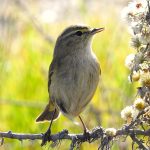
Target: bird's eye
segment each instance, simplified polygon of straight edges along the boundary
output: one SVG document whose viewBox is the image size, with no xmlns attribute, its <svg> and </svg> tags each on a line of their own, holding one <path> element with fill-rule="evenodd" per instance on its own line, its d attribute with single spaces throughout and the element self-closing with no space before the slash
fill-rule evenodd
<svg viewBox="0 0 150 150">
<path fill-rule="evenodd" d="M 76 34 L 77 36 L 81 36 L 82 34 L 82 32 L 81 31 L 77 31 Z"/>
</svg>

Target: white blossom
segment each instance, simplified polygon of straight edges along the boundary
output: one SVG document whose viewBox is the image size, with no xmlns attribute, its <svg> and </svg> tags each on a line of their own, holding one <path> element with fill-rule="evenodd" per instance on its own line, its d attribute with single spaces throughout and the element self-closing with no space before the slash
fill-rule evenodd
<svg viewBox="0 0 150 150">
<path fill-rule="evenodd" d="M 138 111 L 134 109 L 133 108 L 132 106 L 128 106 L 124 108 L 121 112 L 121 118 L 127 121 L 128 119 L 132 118 L 132 120 L 135 120 L 136 116 L 137 118 L 138 112 Z"/>
<path fill-rule="evenodd" d="M 140 33 L 143 27 L 143 24 L 140 22 L 142 21 L 138 22 L 131 22 L 131 26 L 132 32 L 133 35 L 138 34 Z"/>
<path fill-rule="evenodd" d="M 126 20 L 127 20 L 127 21 L 129 24 L 133 21 L 140 21 L 145 15 L 145 13 L 147 9 L 147 1 L 145 0 L 135 0 L 131 2 L 130 2 L 127 7 L 124 8 L 122 12 L 122 18 Z"/>
<path fill-rule="evenodd" d="M 140 68 L 141 68 L 140 73 L 143 74 L 145 72 L 142 70 L 147 70 L 148 71 L 149 70 L 149 66 L 147 62 L 143 62 L 142 64 L 139 64 Z"/>
<path fill-rule="evenodd" d="M 150 72 L 148 71 L 140 71 L 140 81 L 143 86 L 148 86 L 149 88 L 150 84 Z"/>
<path fill-rule="evenodd" d="M 131 70 L 133 68 L 134 62 L 135 54 L 131 54 L 127 56 L 125 62 L 125 66 Z"/>
<path fill-rule="evenodd" d="M 150 25 L 146 24 L 147 25 L 144 24 L 142 29 L 141 32 L 140 37 L 139 35 L 139 40 L 140 40 L 142 44 L 147 45 L 149 42 L 150 44 Z"/>
<path fill-rule="evenodd" d="M 105 128 L 105 133 L 109 136 L 115 136 L 117 131 L 115 128 L 107 128 L 106 130 Z"/>
</svg>

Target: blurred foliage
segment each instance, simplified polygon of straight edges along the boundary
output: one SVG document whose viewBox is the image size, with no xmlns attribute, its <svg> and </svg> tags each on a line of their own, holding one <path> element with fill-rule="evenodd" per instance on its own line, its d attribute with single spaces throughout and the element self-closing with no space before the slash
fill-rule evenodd
<svg viewBox="0 0 150 150">
<path fill-rule="evenodd" d="M 32 21 L 28 17 L 27 13 L 20 9 L 14 3 L 14 6 L 9 6 L 5 12 L 10 12 L 8 13 L 1 14 L 0 27 L 0 32 L 2 36 L 0 39 L 0 115 L 1 113 L 0 122 L 0 131 L 7 131 L 27 133 L 40 133 L 45 132 L 48 127 L 48 123 L 42 124 L 36 124 L 35 120 L 44 107 L 48 100 L 47 81 L 47 77 L 49 65 L 52 59 L 53 49 L 55 43 L 48 43 L 40 33 L 36 29 Z M 128 74 L 127 70 L 124 66 L 124 61 L 127 54 L 131 53 L 131 49 L 129 46 L 129 38 L 126 28 L 120 20 L 114 11 L 110 9 L 110 12 L 105 15 L 105 13 L 101 13 L 101 10 L 90 13 L 86 8 L 85 1 L 79 4 L 80 16 L 74 14 L 74 21 L 71 19 L 65 19 L 65 14 L 62 20 L 51 23 L 45 23 L 39 22 L 44 31 L 52 37 L 55 41 L 60 32 L 67 26 L 71 24 L 83 23 L 93 27 L 105 27 L 105 31 L 96 36 L 93 41 L 93 49 L 100 61 L 102 73 L 101 80 L 91 103 L 82 114 L 83 118 L 88 128 L 91 129 L 98 125 L 102 125 L 104 128 L 111 127 L 118 128 L 122 126 L 123 122 L 120 117 L 120 112 L 123 107 L 130 104 L 133 98 L 135 87 L 129 83 L 127 78 Z M 31 150 L 32 149 L 48 149 L 50 145 L 40 148 L 40 141 L 29 141 L 5 140 L 4 145 L 0 147 L 0 150 L 21 149 Z M 76 125 L 65 117 L 61 116 L 58 120 L 53 123 L 52 129 L 52 133 L 56 133 L 63 129 L 68 129 L 70 133 L 77 133 L 82 132 L 82 127 Z M 113 146 L 112 150 L 123 149 L 128 149 L 129 141 L 125 144 L 120 141 Z M 97 142 L 90 144 L 86 143 L 81 146 L 82 150 L 89 148 L 92 150 L 97 149 L 99 143 Z M 62 141 L 53 149 L 67 149 L 69 146 L 69 141 Z M 32 2 L 30 10 L 36 2 Z M 10 13 L 15 10 L 14 15 Z"/>
</svg>

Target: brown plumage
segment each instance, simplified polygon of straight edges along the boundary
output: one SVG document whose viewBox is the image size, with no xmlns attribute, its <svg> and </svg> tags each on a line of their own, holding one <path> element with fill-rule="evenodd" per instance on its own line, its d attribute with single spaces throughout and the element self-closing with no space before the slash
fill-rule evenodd
<svg viewBox="0 0 150 150">
<path fill-rule="evenodd" d="M 84 110 L 86 106 L 91 100 L 96 90 L 99 80 L 100 72 L 100 68 L 99 63 L 94 53 L 92 52 L 91 45 L 92 38 L 94 34 L 103 30 L 103 28 L 95 29 L 90 28 L 86 26 L 71 26 L 64 31 L 57 39 L 54 51 L 53 59 L 49 69 L 48 82 L 48 90 L 50 99 L 48 104 L 42 114 L 37 118 L 36 122 L 55 119 L 59 116 L 59 111 L 69 118 L 72 118 L 78 116 Z M 54 113 L 55 110 L 55 115 Z"/>
</svg>

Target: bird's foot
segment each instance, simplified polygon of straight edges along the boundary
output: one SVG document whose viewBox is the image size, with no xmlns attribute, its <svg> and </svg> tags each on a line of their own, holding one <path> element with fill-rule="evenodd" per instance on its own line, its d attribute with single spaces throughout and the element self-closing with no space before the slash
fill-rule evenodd
<svg viewBox="0 0 150 150">
<path fill-rule="evenodd" d="M 50 127 L 43 135 L 41 146 L 45 145 L 45 144 L 51 140 L 51 132 Z"/>
<path fill-rule="evenodd" d="M 86 128 L 84 131 L 83 136 L 85 137 L 85 141 L 90 141 L 90 131 Z"/>
</svg>

